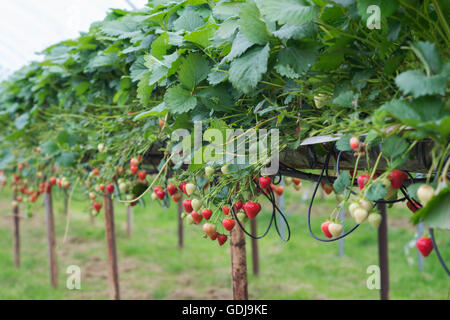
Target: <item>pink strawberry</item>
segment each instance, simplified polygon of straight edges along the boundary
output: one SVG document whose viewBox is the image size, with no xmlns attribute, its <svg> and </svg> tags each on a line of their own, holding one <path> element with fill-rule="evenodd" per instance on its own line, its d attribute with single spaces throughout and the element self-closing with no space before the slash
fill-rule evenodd
<svg viewBox="0 0 450 320">
<path fill-rule="evenodd" d="M 191 214 L 191 216 L 195 223 L 198 224 L 202 221 L 203 217 L 198 212 L 194 211 Z"/>
<path fill-rule="evenodd" d="M 370 175 L 366 174 L 363 174 L 359 176 L 357 180 L 358 185 L 361 191 L 364 188 L 365 184 L 369 181 Z"/>
<path fill-rule="evenodd" d="M 333 237 L 329 230 L 329 228 L 328 228 L 331 222 L 329 221 L 324 222 L 321 226 L 321 229 L 324 234 L 327 238 L 331 238 Z"/>
</svg>

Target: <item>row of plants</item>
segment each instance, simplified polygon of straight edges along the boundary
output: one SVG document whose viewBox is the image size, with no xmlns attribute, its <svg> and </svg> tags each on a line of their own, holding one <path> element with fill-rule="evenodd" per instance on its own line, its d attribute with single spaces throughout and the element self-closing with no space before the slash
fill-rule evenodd
<svg viewBox="0 0 450 320">
<path fill-rule="evenodd" d="M 234 143 L 237 138 L 227 136 L 226 129 L 240 129 L 244 132 L 278 129 L 280 134 L 276 152 L 297 149 L 305 138 L 324 135 L 341 135 L 336 144 L 315 145 L 312 152 L 323 155 L 331 150 L 355 156 L 354 171 L 330 169 L 336 180 L 323 186 L 336 194 L 336 209 L 322 227 L 325 237 L 340 237 L 342 229 L 337 217 L 338 207 L 347 206 L 358 225 L 367 220 L 377 228 L 381 217 L 372 206 L 376 201 L 405 199 L 413 213 L 412 222 L 426 221 L 431 227 L 450 229 L 448 170 L 450 112 L 448 83 L 450 72 L 448 57 L 450 4 L 437 1 L 330 0 L 153 1 L 139 11 L 112 10 L 103 21 L 95 23 L 77 38 L 56 44 L 43 51 L 43 60 L 22 68 L 0 86 L 0 169 L 8 176 L 20 202 L 34 203 L 42 192 L 50 191 L 53 185 L 85 192 L 92 204 L 92 215 L 102 210 L 97 197 L 105 191 L 129 205 L 143 204 L 147 195 L 167 206 L 170 197 L 177 203 L 183 192 L 189 199 L 183 201 L 187 223 L 199 224 L 205 218 L 204 232 L 223 245 L 228 231 L 248 218 L 254 219 L 261 210 L 260 196 L 274 200 L 274 192 L 282 193 L 273 176 L 260 175 L 270 158 L 250 163 L 248 147 L 243 163 L 224 163 L 225 155 L 211 157 L 205 154 L 212 141 L 206 139 L 198 146 L 181 150 L 179 142 L 171 139 L 177 129 L 188 129 L 194 141 L 194 124 L 201 123 L 202 133 L 214 128 L 228 138 L 221 145 Z M 431 140 L 430 165 L 422 183 L 412 183 L 419 176 L 401 169 L 411 159 L 424 156 L 413 152 L 415 146 L 423 140 Z M 371 4 L 380 8 L 380 29 L 369 29 Z M 370 149 L 378 149 L 378 158 L 370 159 Z M 185 163 L 200 153 L 200 162 Z M 358 166 L 360 159 L 365 159 L 364 173 Z"/>
</svg>

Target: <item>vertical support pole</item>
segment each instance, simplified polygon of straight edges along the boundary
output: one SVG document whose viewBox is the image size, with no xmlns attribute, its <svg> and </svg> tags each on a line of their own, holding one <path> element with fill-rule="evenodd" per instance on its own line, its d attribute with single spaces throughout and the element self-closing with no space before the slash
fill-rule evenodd
<svg viewBox="0 0 450 320">
<path fill-rule="evenodd" d="M 58 285 L 58 275 L 56 253 L 56 242 L 55 237 L 54 218 L 52 202 L 52 197 L 50 189 L 49 191 L 45 192 L 45 196 L 44 200 L 46 212 L 47 238 L 48 237 L 49 262 L 50 268 L 50 278 L 52 287 L 56 288 Z"/>
<path fill-rule="evenodd" d="M 390 293 L 389 284 L 389 277 L 388 254 L 388 235 L 387 224 L 386 203 L 379 203 L 378 208 L 382 217 L 378 232 L 378 238 L 379 260 L 380 273 L 381 281 L 381 285 L 380 296 L 381 300 L 389 300 Z"/>
<path fill-rule="evenodd" d="M 232 271 L 233 295 L 233 300 L 248 300 L 248 288 L 247 273 L 246 254 L 245 239 L 245 235 L 241 228 L 236 227 L 231 231 L 230 238 L 231 259 Z"/>
<path fill-rule="evenodd" d="M 253 238 L 251 239 L 252 257 L 252 264 L 253 274 L 257 276 L 258 274 L 259 276 L 259 261 L 258 244 L 258 240 Z M 254 236 L 258 235 L 257 234 L 257 220 L 255 219 L 251 219 L 250 221 L 251 229 L 251 234 Z"/>
<path fill-rule="evenodd" d="M 64 202 L 63 213 L 66 217 L 68 214 L 68 206 L 69 196 L 66 188 L 63 189 L 64 195 Z"/>
<path fill-rule="evenodd" d="M 127 233 L 128 237 L 131 237 L 131 235 L 133 227 L 133 207 L 129 205 L 127 207 Z"/>
<path fill-rule="evenodd" d="M 21 267 L 20 266 L 20 232 L 19 225 L 20 221 L 19 214 L 19 209 L 18 205 L 13 208 L 13 213 L 12 217 L 13 223 L 13 236 L 14 258 L 14 266 L 17 268 Z M 15 201 L 17 196 L 17 192 L 13 192 L 13 201 Z"/>
<path fill-rule="evenodd" d="M 179 248 L 183 248 L 184 245 L 183 240 L 183 221 L 182 217 L 183 209 L 182 203 L 183 197 L 181 197 L 177 204 L 177 208 L 178 224 L 178 244 Z"/>
<path fill-rule="evenodd" d="M 417 249 L 418 263 L 418 267 L 419 271 L 423 271 L 424 269 L 424 258 Z M 419 238 L 420 238 L 424 231 L 424 223 L 422 222 L 420 222 L 417 227 L 416 240 Z"/>
<path fill-rule="evenodd" d="M 105 223 L 105 232 L 107 245 L 108 255 L 108 264 L 110 287 L 110 300 L 120 300 L 120 293 L 119 284 L 118 269 L 117 256 L 116 241 L 115 232 L 114 215 L 113 204 L 111 196 L 108 192 L 104 192 L 104 201 Z"/>
<path fill-rule="evenodd" d="M 339 238 L 339 255 L 340 257 L 344 256 L 345 252 L 344 251 L 345 238 L 341 238 L 340 240 Z M 343 206 L 340 211 L 339 218 L 342 222 L 343 228 L 344 226 L 343 233 L 345 232 L 345 226 L 344 222 L 345 218 L 345 210 Z"/>
</svg>

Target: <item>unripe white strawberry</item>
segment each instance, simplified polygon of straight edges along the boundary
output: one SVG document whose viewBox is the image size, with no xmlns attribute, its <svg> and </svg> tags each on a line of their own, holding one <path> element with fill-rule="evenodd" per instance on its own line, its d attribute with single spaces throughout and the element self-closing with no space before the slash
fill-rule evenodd
<svg viewBox="0 0 450 320">
<path fill-rule="evenodd" d="M 417 195 L 422 205 L 424 206 L 429 202 L 427 201 L 431 200 L 434 195 L 434 190 L 432 186 L 423 184 L 419 187 L 417 191 Z"/>
<path fill-rule="evenodd" d="M 357 202 L 352 202 L 349 206 L 349 211 L 352 217 L 354 217 L 354 212 L 356 209 L 361 207 L 359 203 Z"/>
<path fill-rule="evenodd" d="M 188 196 L 189 196 L 193 195 L 196 189 L 196 185 L 192 183 L 187 183 L 185 187 L 186 192 Z"/>
<path fill-rule="evenodd" d="M 152 200 L 155 201 L 158 199 L 158 198 L 155 192 L 153 192 L 151 196 Z"/>
<path fill-rule="evenodd" d="M 128 190 L 128 185 L 126 183 L 122 182 L 120 183 L 119 184 L 119 189 L 121 193 L 126 193 Z"/>
<path fill-rule="evenodd" d="M 333 222 L 329 224 L 328 227 L 329 232 L 331 233 L 334 238 L 338 237 L 342 233 L 343 229 L 343 226 L 341 224 L 333 223 Z"/>
<path fill-rule="evenodd" d="M 324 106 L 327 99 L 327 96 L 324 94 L 320 93 L 315 96 L 314 97 L 314 103 L 316 107 L 317 108 L 319 109 L 323 107 Z"/>
<path fill-rule="evenodd" d="M 194 199 L 191 201 L 191 205 L 194 211 L 199 211 L 199 209 L 200 209 L 202 205 L 202 201 L 198 199 Z"/>
<path fill-rule="evenodd" d="M 205 234 L 211 237 L 216 231 L 216 225 L 210 223 L 206 223 L 203 225 L 203 229 L 205 233 Z"/>
<path fill-rule="evenodd" d="M 381 214 L 374 212 L 370 214 L 369 215 L 368 220 L 369 224 L 375 228 L 375 229 L 379 229 L 378 228 L 382 220 L 382 218 Z"/>
<path fill-rule="evenodd" d="M 191 215 L 187 215 L 186 220 L 187 224 L 191 225 L 192 223 L 193 225 L 194 221 Z"/>
<path fill-rule="evenodd" d="M 363 223 L 367 218 L 368 216 L 368 211 L 363 208 L 359 207 L 360 208 L 355 209 L 354 214 L 355 221 L 359 224 Z"/>
<path fill-rule="evenodd" d="M 371 202 L 366 199 L 360 199 L 359 202 L 360 206 L 368 211 L 370 211 L 373 207 L 372 202 Z"/>
<path fill-rule="evenodd" d="M 225 175 L 229 174 L 229 165 L 227 164 L 223 165 L 221 168 L 221 172 Z"/>
</svg>

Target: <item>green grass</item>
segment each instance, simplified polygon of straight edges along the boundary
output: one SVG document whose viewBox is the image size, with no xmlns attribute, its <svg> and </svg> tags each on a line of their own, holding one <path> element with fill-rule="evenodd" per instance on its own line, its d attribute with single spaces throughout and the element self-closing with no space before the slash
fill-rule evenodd
<svg viewBox="0 0 450 320">
<path fill-rule="evenodd" d="M 232 299 L 231 286 L 229 241 L 221 248 L 217 243 L 202 238 L 201 226 L 185 226 L 185 246 L 181 251 L 177 246 L 177 231 L 176 206 L 166 209 L 154 204 L 146 208 L 134 207 L 134 229 L 131 239 L 126 236 L 126 208 L 117 202 L 115 210 L 121 293 L 123 299 Z M 108 299 L 108 287 L 103 215 L 96 217 L 94 226 L 89 223 L 87 201 L 81 201 L 81 193 L 72 201 L 68 240 L 63 243 L 66 218 L 62 213 L 62 196 L 58 192 L 54 193 L 59 279 L 59 289 L 51 289 L 49 282 L 46 230 L 43 205 L 37 206 L 31 219 L 21 219 L 21 269 L 14 269 L 12 259 L 12 225 L 10 217 L 9 193 L 5 190 L 0 193 L 0 299 Z M 249 281 L 249 294 L 251 299 L 379 299 L 379 291 L 367 289 L 367 267 L 378 263 L 377 232 L 366 223 L 345 239 L 345 256 L 338 257 L 338 243 L 322 243 L 311 238 L 307 231 L 306 216 L 307 204 L 301 201 L 301 192 L 289 191 L 286 197 L 286 204 L 292 236 L 288 243 L 281 242 L 273 228 L 265 239 L 259 240 L 260 264 L 261 271 L 259 277 L 252 275 L 250 241 L 247 242 Z M 450 280 L 440 265 L 434 252 L 425 261 L 425 270 L 420 272 L 417 266 L 417 252 L 414 247 L 408 252 L 413 264 L 409 264 L 404 248 L 414 237 L 415 230 L 408 221 L 411 213 L 401 205 L 389 210 L 389 262 L 391 299 L 449 299 Z M 312 221 L 315 233 L 320 235 L 320 225 L 333 209 L 334 200 L 331 195 L 324 200 L 316 200 Z M 82 271 L 82 290 L 66 290 L 66 268 L 71 265 L 79 265 Z M 450 264 L 450 238 L 448 232 L 436 231 L 442 253 Z M 269 211 L 263 211 L 258 217 L 259 231 L 263 231 L 269 220 Z M 348 217 L 347 226 L 352 223 Z"/>
</svg>

